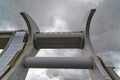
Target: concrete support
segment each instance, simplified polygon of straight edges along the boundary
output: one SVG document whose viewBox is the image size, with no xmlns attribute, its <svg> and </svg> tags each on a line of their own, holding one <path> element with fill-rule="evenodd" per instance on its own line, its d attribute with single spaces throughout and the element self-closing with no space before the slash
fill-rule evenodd
<svg viewBox="0 0 120 80">
<path fill-rule="evenodd" d="M 27 68 L 63 68 L 78 69 L 92 69 L 93 65 L 92 60 L 91 58 L 83 57 L 29 57 L 25 59 L 24 66 Z"/>
</svg>

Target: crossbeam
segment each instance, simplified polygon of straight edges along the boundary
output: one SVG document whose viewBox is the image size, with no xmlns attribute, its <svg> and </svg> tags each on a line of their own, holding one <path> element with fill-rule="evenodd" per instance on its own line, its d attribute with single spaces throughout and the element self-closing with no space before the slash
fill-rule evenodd
<svg viewBox="0 0 120 80">
<path fill-rule="evenodd" d="M 43 33 L 36 34 L 34 38 L 34 43 L 35 47 L 39 49 L 44 48 L 50 48 L 48 49 L 53 48 L 77 48 L 82 49 L 84 46 L 84 41 L 83 32 L 41 32 Z"/>
<path fill-rule="evenodd" d="M 29 57 L 25 59 L 24 66 L 27 68 L 63 68 L 78 69 L 92 69 L 93 65 L 92 60 L 91 58 L 83 57 Z"/>
</svg>

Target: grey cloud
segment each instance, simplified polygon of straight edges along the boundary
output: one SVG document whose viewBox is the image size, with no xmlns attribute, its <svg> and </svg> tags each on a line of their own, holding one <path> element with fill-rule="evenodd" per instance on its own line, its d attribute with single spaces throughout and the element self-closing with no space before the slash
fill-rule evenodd
<svg viewBox="0 0 120 80">
<path fill-rule="evenodd" d="M 26 25 L 24 21 L 20 15 L 19 13 L 22 12 L 26 12 L 33 17 L 33 18 L 40 28 L 41 32 L 42 30 L 43 32 L 44 28 L 49 28 L 47 27 L 52 25 L 52 23 L 54 16 L 58 16 L 67 22 L 70 29 L 70 30 L 77 31 L 75 30 L 80 30 L 80 23 L 83 18 L 85 13 L 91 8 L 96 5 L 92 3 L 95 2 L 99 2 L 97 1 L 92 1 L 92 2 L 90 1 L 86 2 L 82 0 L 81 1 L 77 0 L 76 1 L 70 0 L 51 0 L 53 1 L 45 0 L 39 0 L 41 1 L 37 0 L 36 1 L 30 0 L 22 0 L 24 1 L 17 0 L 13 0 L 9 1 L 6 0 L 2 1 L 0 5 L 1 7 L 1 11 L 0 15 L 2 19 L 3 20 L 8 21 L 13 25 L 9 25 L 15 27 L 13 28 L 21 29 L 26 27 Z M 5 23 L 0 23 L 3 24 Z M 4 27 L 5 29 L 5 26 Z"/>
<path fill-rule="evenodd" d="M 46 77 L 39 76 L 33 75 L 28 78 L 25 80 L 50 80 Z"/>
<path fill-rule="evenodd" d="M 35 56 L 38 57 L 42 57 L 40 56 L 45 57 L 78 57 L 82 56 L 82 51 L 79 49 L 41 49 L 37 55 Z"/>
<path fill-rule="evenodd" d="M 89 76 L 87 71 L 83 70 L 77 70 L 79 69 L 75 70 L 68 70 L 70 69 L 65 70 L 61 69 L 62 70 L 47 70 L 47 74 L 49 78 L 57 77 L 62 78 L 59 80 L 90 80 L 90 76 Z"/>
<path fill-rule="evenodd" d="M 19 17 L 21 17 L 19 13 L 20 12 L 18 7 L 16 3 L 15 4 L 15 0 L 7 1 L 9 0 L 1 0 L 0 5 L 0 29 L 3 30 L 8 30 L 12 29 L 10 30 L 14 29 L 12 30 L 20 29 L 21 26 L 23 26 L 21 22 L 21 18 Z"/>
<path fill-rule="evenodd" d="M 26 78 L 26 80 L 49 80 L 49 78 L 46 74 L 46 70 L 44 69 L 30 69 L 28 74 Z"/>
<path fill-rule="evenodd" d="M 120 40 L 119 42 L 120 36 L 119 37 L 120 31 L 120 26 L 119 28 L 120 22 L 119 24 L 120 20 L 120 17 L 119 12 L 120 14 L 119 8 L 120 6 L 119 5 L 120 1 L 118 0 L 106 0 L 100 5 L 99 9 L 98 7 L 92 23 L 91 28 L 91 36 L 93 37 L 97 37 L 93 39 L 91 38 L 93 40 L 93 44 L 95 49 L 97 52 L 98 53 L 102 51 L 119 51 L 120 49 L 119 50 Z"/>
<path fill-rule="evenodd" d="M 27 0 L 23 1 L 16 1 L 17 5 L 19 6 L 19 10 L 22 11 L 24 11 L 30 14 L 38 25 L 41 31 L 43 31 L 45 27 L 47 30 L 48 26 L 51 26 L 52 24 L 52 23 L 54 16 L 57 16 L 61 18 L 66 21 L 70 29 L 71 30 L 73 31 L 80 30 L 80 27 L 81 21 L 83 18 L 85 14 L 89 9 L 94 7 L 96 6 L 95 3 L 92 2 L 97 2 L 98 4 L 98 1 L 92 1 L 92 0 L 87 2 L 82 0 L 81 1 L 77 0 L 76 1 L 70 0 L 51 0 L 53 1 L 45 0 L 40 0 L 42 1 L 36 0 L 37 1 L 30 0 Z"/>
</svg>

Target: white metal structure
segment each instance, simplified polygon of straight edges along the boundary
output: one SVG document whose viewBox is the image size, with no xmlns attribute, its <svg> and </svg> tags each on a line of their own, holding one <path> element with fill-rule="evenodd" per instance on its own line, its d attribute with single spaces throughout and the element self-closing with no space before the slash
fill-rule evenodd
<svg viewBox="0 0 120 80">
<path fill-rule="evenodd" d="M 24 30 L 5 32 L 0 32 L 0 48 L 2 49 L 4 48 L 3 52 L 0 55 L 0 79 L 3 80 L 24 80 L 26 76 L 27 72 L 29 68 L 58 68 L 81 69 L 89 69 L 92 80 L 120 80 L 119 76 L 114 72 L 112 67 L 110 66 L 105 65 L 101 58 L 97 56 L 92 46 L 90 38 L 90 31 L 89 33 L 90 28 L 90 24 L 93 16 L 96 10 L 95 9 L 91 9 L 89 15 L 88 13 L 87 18 L 85 22 L 85 30 L 77 32 L 51 32 L 44 33 L 46 32 L 40 32 L 37 26 L 33 20 L 29 15 L 25 13 L 21 13 L 26 22 L 28 27 L 28 31 Z M 47 49 L 45 48 L 75 48 L 82 49 L 84 52 L 84 57 L 71 57 L 67 58 L 59 57 L 43 57 L 45 58 L 39 57 L 34 57 L 41 48 Z"/>
</svg>

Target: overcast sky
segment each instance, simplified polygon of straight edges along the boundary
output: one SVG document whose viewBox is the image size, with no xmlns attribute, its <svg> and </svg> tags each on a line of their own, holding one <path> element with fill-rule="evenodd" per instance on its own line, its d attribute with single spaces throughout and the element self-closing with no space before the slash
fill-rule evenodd
<svg viewBox="0 0 120 80">
<path fill-rule="evenodd" d="M 84 28 L 80 26 L 83 21 L 84 23 L 84 17 L 87 12 L 92 8 L 96 8 L 97 10 L 91 24 L 91 39 L 94 47 L 97 54 L 102 57 L 104 61 L 108 62 L 108 61 L 113 63 L 113 64 L 116 68 L 116 72 L 120 75 L 120 48 L 120 21 L 120 0 L 0 0 L 0 29 L 3 30 L 10 30 L 25 29 L 27 28 L 25 23 L 23 19 L 20 15 L 19 13 L 21 12 L 25 12 L 29 14 L 35 21 L 39 27 L 40 31 L 45 32 L 57 32 L 57 31 L 61 32 L 66 31 L 79 31 Z M 72 70 L 66 69 L 68 70 L 60 69 L 61 70 L 55 69 L 30 69 L 27 76 L 26 80 L 34 80 L 32 79 L 39 80 L 90 80 L 90 77 L 87 70 Z M 82 55 L 82 51 L 77 49 L 73 50 L 68 49 L 52 50 L 46 49 L 48 50 L 40 50 L 36 57 L 54 57 L 52 56 L 61 57 L 68 57 L 72 56 L 77 57 Z"/>
</svg>

